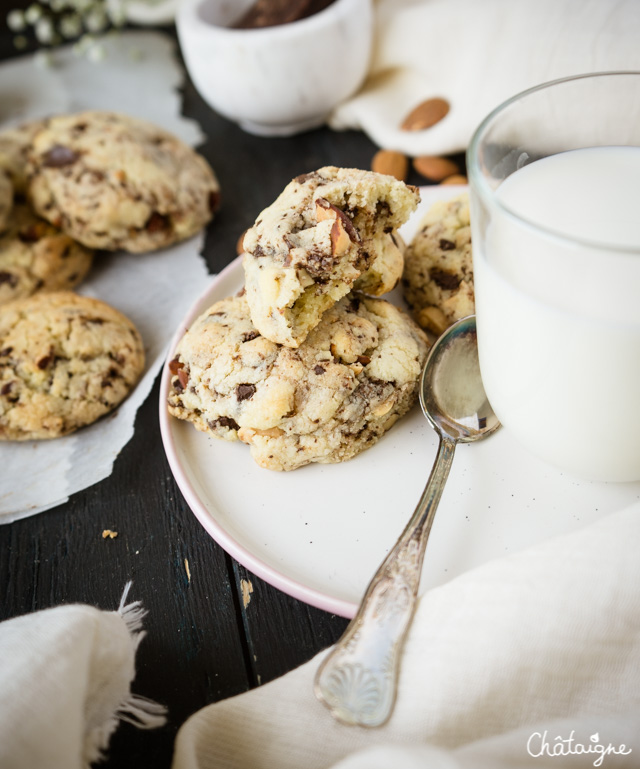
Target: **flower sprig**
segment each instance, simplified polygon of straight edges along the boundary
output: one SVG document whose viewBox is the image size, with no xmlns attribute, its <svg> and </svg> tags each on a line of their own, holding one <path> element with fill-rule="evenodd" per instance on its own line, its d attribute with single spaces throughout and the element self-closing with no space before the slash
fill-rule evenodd
<svg viewBox="0 0 640 769">
<path fill-rule="evenodd" d="M 86 55 L 90 60 L 99 61 L 105 57 L 105 48 L 95 37 L 111 30 L 119 30 L 126 22 L 126 0 L 40 0 L 31 4 L 26 10 L 16 9 L 9 11 L 6 18 L 7 25 L 14 34 L 13 44 L 18 49 L 24 49 L 28 44 L 28 36 L 33 36 L 40 45 L 45 47 L 40 63 L 48 64 L 47 50 L 66 42 L 76 41 L 72 49 L 78 55 Z"/>
</svg>

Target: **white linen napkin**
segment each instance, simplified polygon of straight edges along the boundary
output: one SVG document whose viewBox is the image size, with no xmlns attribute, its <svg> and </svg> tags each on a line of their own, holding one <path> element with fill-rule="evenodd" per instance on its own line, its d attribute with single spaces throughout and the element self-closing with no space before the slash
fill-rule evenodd
<svg viewBox="0 0 640 769">
<path fill-rule="evenodd" d="M 153 728 L 164 723 L 164 707 L 130 692 L 130 685 L 135 675 L 134 660 L 136 649 L 144 634 L 140 626 L 145 613 L 139 602 L 125 604 L 130 583 L 126 586 L 118 612 L 105 612 L 86 605 L 66 605 L 9 620 L 0 625 L 0 766 L 4 769 L 23 769 L 39 767 L 50 769 L 83 769 L 101 757 L 112 733 L 120 720 L 130 721 L 142 728 Z"/>
<path fill-rule="evenodd" d="M 640 3 L 636 0 L 461 0 L 376 0 L 376 39 L 370 74 L 362 89 L 335 110 L 329 121 L 332 128 L 362 129 L 379 147 L 401 151 L 412 156 L 450 153 L 465 150 L 476 127 L 488 113 L 506 99 L 527 88 L 557 78 L 590 72 L 626 69 L 640 70 Z M 403 119 L 421 100 L 442 96 L 452 105 L 448 116 L 429 129 L 411 132 L 398 130 Z"/>
<path fill-rule="evenodd" d="M 626 509 L 578 531 L 503 559 L 495 560 L 423 595 L 403 655 L 397 704 L 389 724 L 375 730 L 339 725 L 314 698 L 311 685 L 322 654 L 285 676 L 248 693 L 202 709 L 185 723 L 178 734 L 173 769 L 386 769 L 390 767 L 444 769 L 591 767 L 610 744 L 617 753 L 604 756 L 601 764 L 611 768 L 640 766 L 640 559 L 636 550 L 640 537 L 640 519 L 635 509 Z M 592 754 L 545 755 L 545 739 L 552 751 L 591 747 Z"/>
</svg>

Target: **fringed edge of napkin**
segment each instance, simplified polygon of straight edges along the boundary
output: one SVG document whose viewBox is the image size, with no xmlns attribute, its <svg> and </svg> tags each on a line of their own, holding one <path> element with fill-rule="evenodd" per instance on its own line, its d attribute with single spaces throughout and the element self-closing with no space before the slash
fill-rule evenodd
<svg viewBox="0 0 640 769">
<path fill-rule="evenodd" d="M 130 692 L 118 708 L 116 714 L 118 719 L 132 724 L 142 729 L 151 729 L 163 726 L 166 722 L 166 707 L 148 698 Z M 127 604 L 125 603 L 133 581 L 128 581 L 125 586 L 117 612 L 123 619 L 131 637 L 135 654 L 141 641 L 147 633 L 142 628 L 142 622 L 147 613 L 140 600 Z"/>
<path fill-rule="evenodd" d="M 100 726 L 94 728 L 86 735 L 84 749 L 84 758 L 87 768 L 93 763 L 104 758 L 110 738 L 120 722 L 126 722 L 140 729 L 153 729 L 163 726 L 166 722 L 167 708 L 154 700 L 132 693 L 130 687 L 115 709 L 111 717 L 107 718 Z M 127 597 L 133 583 L 129 580 L 125 585 L 118 609 L 116 613 L 123 619 L 131 641 L 134 659 L 139 645 L 146 634 L 142 626 L 143 620 L 147 613 L 140 600 L 126 603 Z"/>
</svg>

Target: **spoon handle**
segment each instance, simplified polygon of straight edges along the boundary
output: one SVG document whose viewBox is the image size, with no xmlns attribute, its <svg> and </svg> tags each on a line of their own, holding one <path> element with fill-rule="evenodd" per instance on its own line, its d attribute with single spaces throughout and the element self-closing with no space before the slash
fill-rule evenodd
<svg viewBox="0 0 640 769">
<path fill-rule="evenodd" d="M 430 476 L 416 509 L 402 534 L 379 568 L 369 585 L 358 610 L 343 635 L 325 658 L 316 674 L 314 690 L 319 700 L 328 707 L 335 718 L 344 724 L 371 727 L 383 725 L 390 716 L 394 706 L 401 650 L 414 613 L 424 553 L 436 510 L 452 464 L 456 442 L 445 436 L 441 436 L 437 457 Z"/>
</svg>

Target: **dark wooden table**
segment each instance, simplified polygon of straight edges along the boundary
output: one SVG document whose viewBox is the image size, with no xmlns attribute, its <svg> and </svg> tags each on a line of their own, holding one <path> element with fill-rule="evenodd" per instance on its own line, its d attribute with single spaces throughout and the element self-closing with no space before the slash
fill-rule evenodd
<svg viewBox="0 0 640 769">
<path fill-rule="evenodd" d="M 134 691 L 168 706 L 169 722 L 162 730 L 141 731 L 122 723 L 112 740 L 106 767 L 170 767 L 175 732 L 190 714 L 204 706 L 263 684 L 303 663 L 340 636 L 348 621 L 293 599 L 248 572 L 209 537 L 189 509 L 174 480 L 162 447 L 158 419 L 158 381 L 137 415 L 134 436 L 117 459 L 111 477 L 71 497 L 68 502 L 49 511 L 0 528 L 0 620 L 66 603 L 81 602 L 109 610 L 116 609 L 125 583 L 133 579 L 132 600 L 140 599 L 149 613 L 144 623 L 148 634 L 139 648 Z M 215 169 L 222 187 L 222 208 L 208 229 L 204 254 L 211 273 L 217 273 L 235 257 L 237 238 L 295 175 L 329 164 L 368 168 L 376 148 L 362 133 L 320 129 L 290 138 L 260 138 L 246 133 L 208 108 L 186 77 L 183 113 L 198 120 L 208 140 L 199 148 Z M 15 56 L 10 33 L 1 19 L 0 57 Z M 254 588 L 248 605 L 244 607 L 240 580 L 250 580 Z M 103 529 L 118 531 L 117 539 L 103 539 Z M 425 181 L 413 175 L 408 181 L 419 185 Z M 184 568 L 188 559 L 191 580 Z"/>
</svg>

